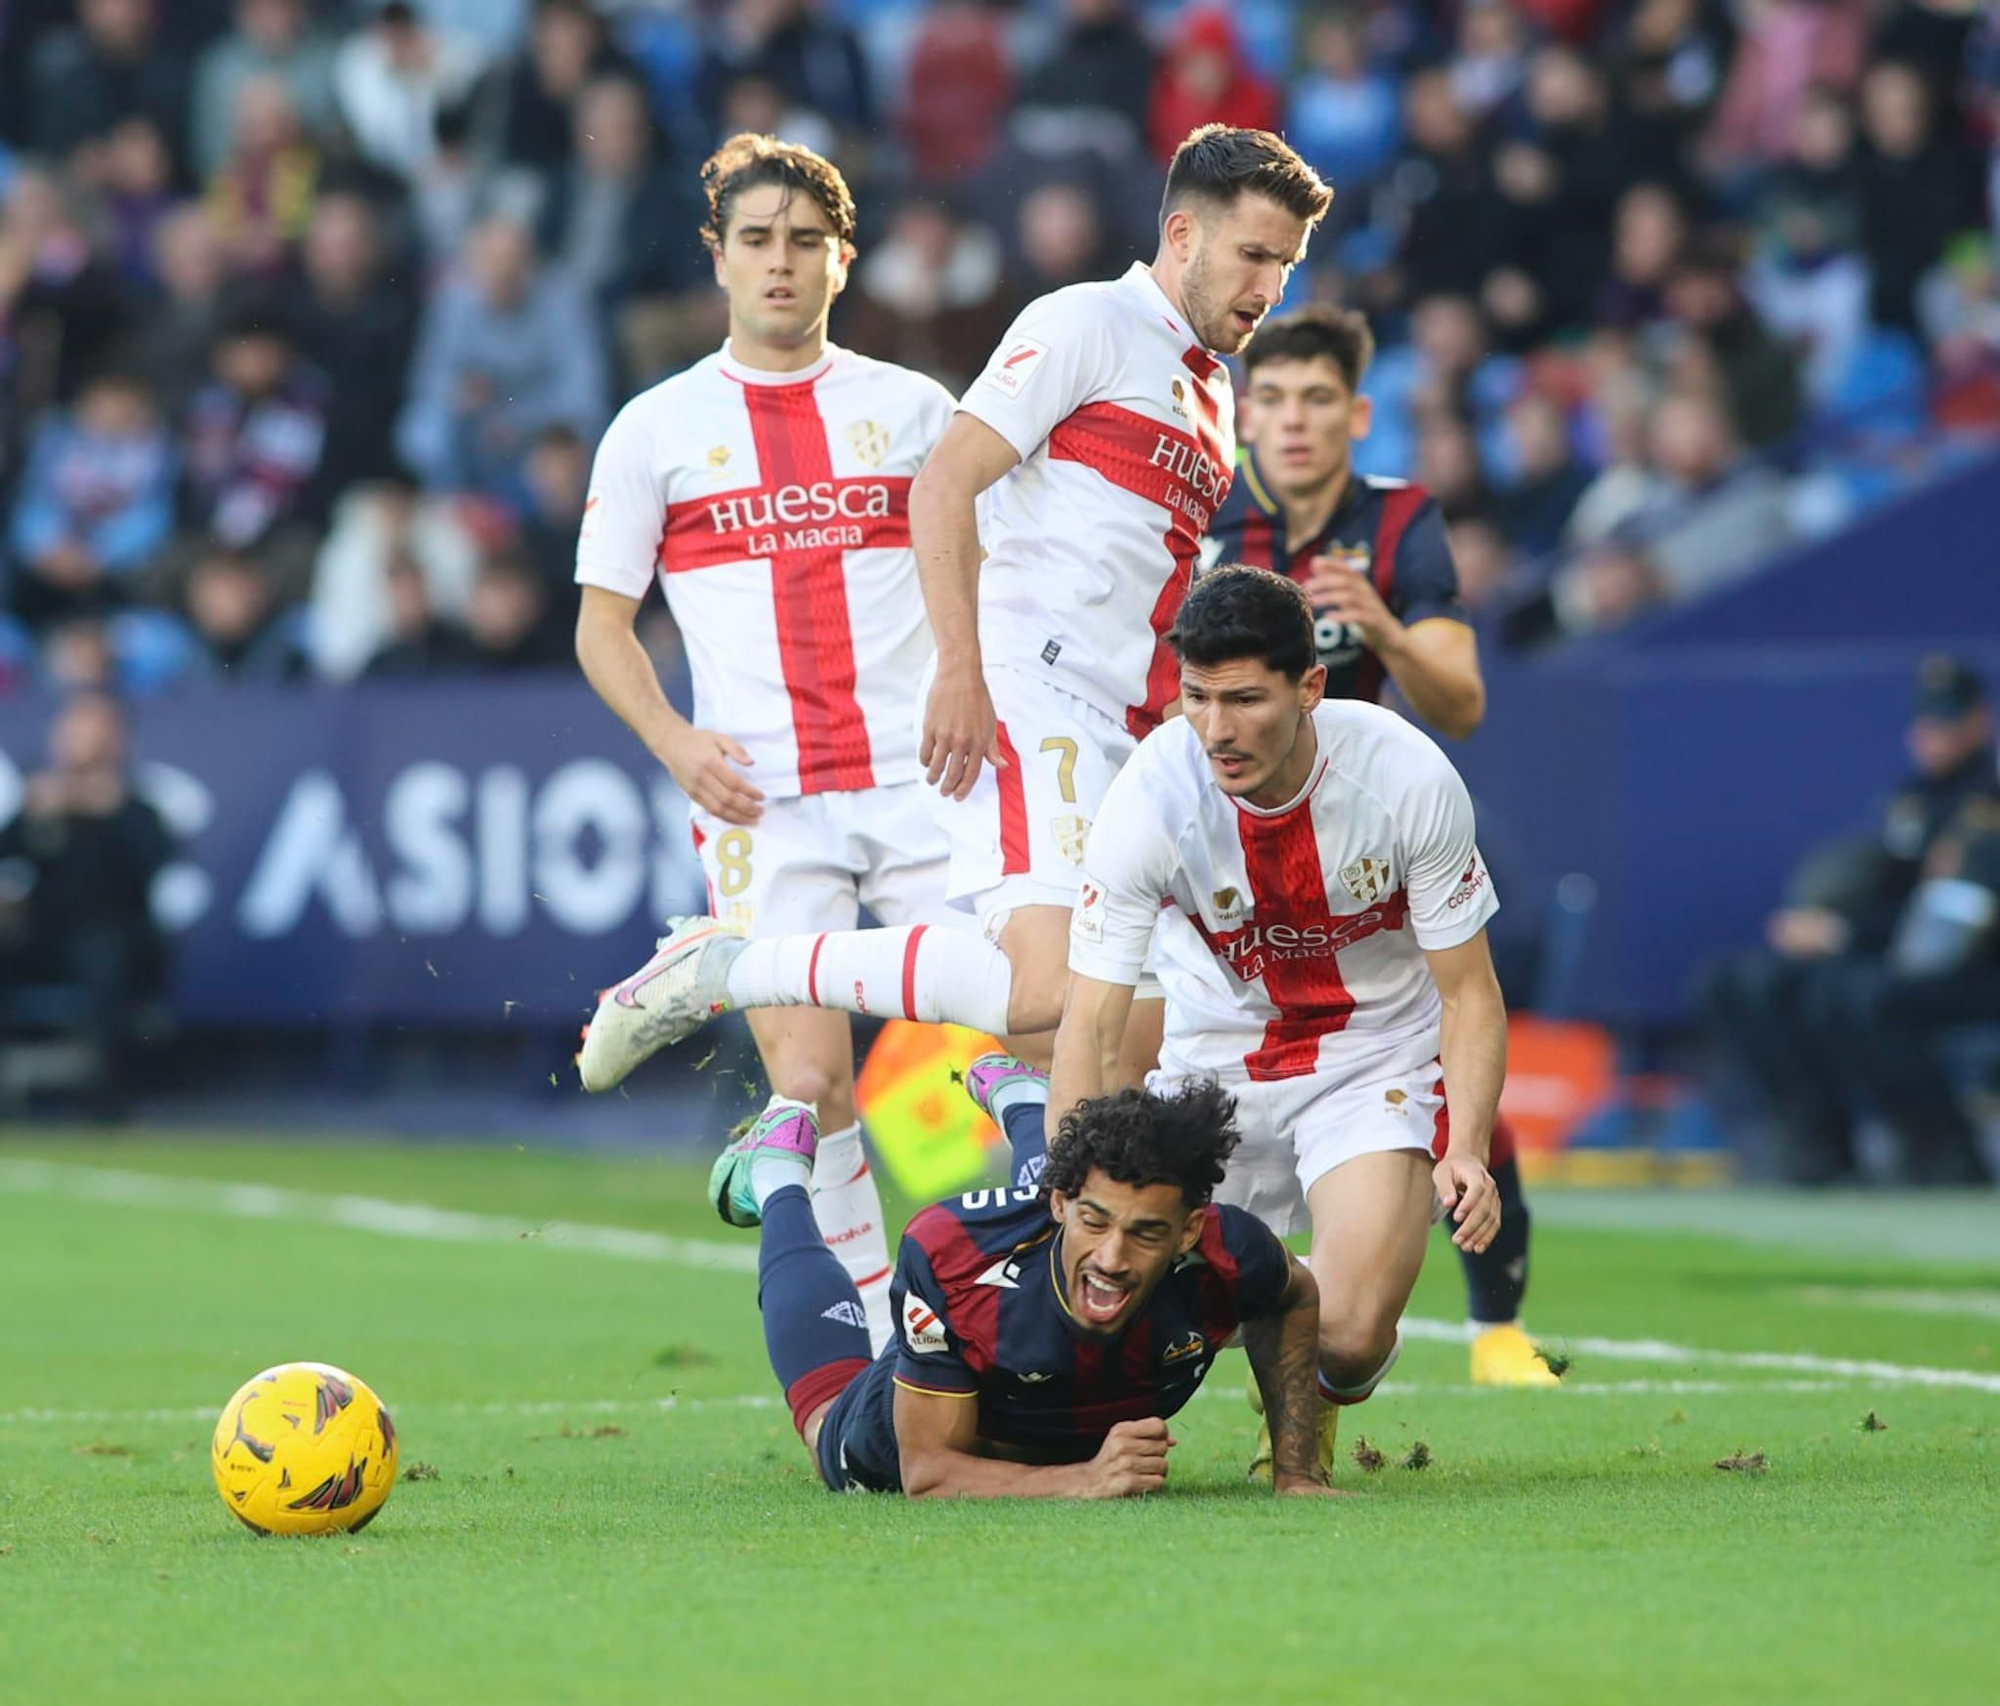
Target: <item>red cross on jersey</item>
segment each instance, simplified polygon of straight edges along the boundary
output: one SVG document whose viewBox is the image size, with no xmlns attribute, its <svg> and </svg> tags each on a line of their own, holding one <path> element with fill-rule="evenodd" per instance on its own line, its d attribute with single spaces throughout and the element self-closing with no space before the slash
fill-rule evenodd
<svg viewBox="0 0 2000 1706">
<path fill-rule="evenodd" d="M 950 418 L 950 394 L 923 376 L 830 346 L 817 364 L 799 373 L 775 374 L 740 367 L 725 349 L 633 398 L 616 417 L 598 450 L 578 552 L 577 581 L 638 598 L 657 574 L 687 647 L 697 724 L 731 733 L 753 756 L 752 781 L 771 798 L 892 785 L 916 778 L 916 691 L 932 649 L 906 518 L 909 485 Z"/>
<path fill-rule="evenodd" d="M 1187 591 L 1201 539 L 1229 487 L 1235 452 L 1232 398 L 1227 373 L 1199 344 L 1144 265 L 1135 264 L 1120 280 L 1065 287 L 1025 308 L 958 406 L 1003 436 L 1023 460 L 987 494 L 981 519 L 980 640 L 985 663 L 1031 672 L 1103 711 L 1137 738 L 1153 728 L 1178 687 L 1175 661 L 1162 641 Z"/>
<path fill-rule="evenodd" d="M 1435 743 L 1395 713 L 1356 701 L 1324 701 L 1312 715 L 1317 760 L 1301 794 L 1277 810 L 1262 811 L 1221 792 L 1190 722 L 1177 718 L 1147 739 L 1109 787 L 1086 846 L 1083 887 L 1071 925 L 1070 969 L 1105 982 L 1136 984 L 1150 942 L 1168 1007 L 1162 1066 L 1170 1073 L 1263 1081 L 1317 1073 L 1335 1080 L 1387 1077 L 1419 1069 L 1438 1057 L 1441 1002 L 1422 953 L 1460 945 L 1481 930 L 1498 905 L 1476 845 L 1472 807 L 1462 781 Z"/>
</svg>

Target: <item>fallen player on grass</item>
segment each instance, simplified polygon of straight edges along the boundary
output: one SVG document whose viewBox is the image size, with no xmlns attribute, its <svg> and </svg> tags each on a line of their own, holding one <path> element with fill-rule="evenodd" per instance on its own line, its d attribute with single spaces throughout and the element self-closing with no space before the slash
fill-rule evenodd
<svg viewBox="0 0 2000 1706">
<path fill-rule="evenodd" d="M 1241 1340 L 1271 1419 L 1278 1494 L 1330 1495 L 1316 1452 L 1318 1295 L 1313 1277 L 1254 1216 L 1210 1201 L 1239 1137 L 1229 1096 L 1200 1082 L 1163 1097 L 1131 1089 L 1080 1103 L 1063 1119 L 1054 1150 L 1042 1155 L 1038 1121 L 1014 1122 L 1032 1135 L 1014 1148 L 1013 1187 L 980 1189 L 920 1211 L 905 1230 L 892 1286 L 895 1338 L 871 1360 L 865 1317 L 851 1280 L 819 1234 L 807 1192 L 818 1129 L 810 1107 L 776 1100 L 715 1164 L 709 1194 L 726 1223 L 762 1227 L 758 1293 L 770 1359 L 821 1479 L 834 1490 L 902 1491 L 912 1496 L 1119 1497 L 1158 1491 L 1168 1478 L 1169 1420 L 1193 1397 L 1220 1350 Z M 1007 1056 L 986 1056 L 969 1071 L 967 1089 L 984 1109 L 1001 1114 L 1025 1069 Z"/>
</svg>

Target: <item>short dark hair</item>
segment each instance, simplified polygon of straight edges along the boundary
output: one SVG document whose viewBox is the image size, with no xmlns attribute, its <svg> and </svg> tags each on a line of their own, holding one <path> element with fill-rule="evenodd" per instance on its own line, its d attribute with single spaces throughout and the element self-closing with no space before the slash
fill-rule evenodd
<svg viewBox="0 0 2000 1706">
<path fill-rule="evenodd" d="M 737 196 L 751 188 L 774 183 L 807 194 L 825 215 L 839 242 L 852 245 L 857 224 L 853 195 L 839 170 L 815 150 L 769 136 L 745 132 L 729 138 L 704 162 L 700 173 L 709 212 L 700 234 L 710 248 L 720 250 L 730 209 Z"/>
<path fill-rule="evenodd" d="M 1242 564 L 1226 564 L 1199 578 L 1183 603 L 1174 626 L 1165 638 L 1182 662 L 1205 668 L 1253 657 L 1295 681 L 1303 677 L 1316 661 L 1313 610 L 1302 588 L 1288 577 Z"/>
<path fill-rule="evenodd" d="M 1262 195 L 1311 225 L 1326 214 L 1334 194 L 1309 164 L 1278 136 L 1266 130 L 1236 128 L 1212 122 L 1191 132 L 1173 154 L 1161 207 L 1161 219 L 1190 200 L 1205 200 L 1227 208 L 1244 194 Z"/>
<path fill-rule="evenodd" d="M 1042 1189 L 1076 1196 L 1093 1169 L 1118 1182 L 1138 1189 L 1159 1183 L 1175 1186 L 1190 1209 L 1206 1206 L 1224 1176 L 1227 1159 L 1241 1141 L 1233 1098 L 1213 1080 L 1195 1080 L 1166 1095 L 1130 1088 L 1081 1102 L 1064 1115 L 1047 1154 Z"/>
<path fill-rule="evenodd" d="M 1360 312 L 1327 304 L 1311 304 L 1266 323 L 1245 346 L 1241 358 L 1247 378 L 1260 364 L 1283 361 L 1307 361 L 1322 358 L 1332 361 L 1340 371 L 1351 393 L 1357 393 L 1375 354 L 1375 341 L 1366 319 Z"/>
</svg>

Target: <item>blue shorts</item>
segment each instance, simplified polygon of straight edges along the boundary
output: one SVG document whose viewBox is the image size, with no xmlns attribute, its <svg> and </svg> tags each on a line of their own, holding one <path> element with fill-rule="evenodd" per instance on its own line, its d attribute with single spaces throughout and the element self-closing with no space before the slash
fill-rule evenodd
<svg viewBox="0 0 2000 1706">
<path fill-rule="evenodd" d="M 894 1377 L 899 1351 L 894 1342 L 834 1399 L 824 1418 L 816 1448 L 819 1471 L 825 1484 L 834 1491 L 901 1492 L 900 1463 L 893 1423 Z"/>
</svg>

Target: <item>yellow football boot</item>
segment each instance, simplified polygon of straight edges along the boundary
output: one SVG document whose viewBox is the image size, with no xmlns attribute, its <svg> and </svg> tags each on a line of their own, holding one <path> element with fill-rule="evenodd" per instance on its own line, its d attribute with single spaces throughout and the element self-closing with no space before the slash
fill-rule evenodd
<svg viewBox="0 0 2000 1706">
<path fill-rule="evenodd" d="M 1246 1398 L 1251 1408 L 1260 1418 L 1253 1457 L 1247 1470 L 1247 1480 L 1268 1488 L 1274 1484 L 1274 1452 L 1269 1426 L 1265 1419 L 1261 1393 L 1253 1373 L 1246 1382 Z M 1335 1453 L 1339 1406 L 1321 1403 L 1318 1421 L 1317 1453 L 1320 1470 L 1330 1481 Z"/>
<path fill-rule="evenodd" d="M 1537 1388 L 1551 1388 L 1560 1385 L 1559 1376 L 1541 1359 L 1532 1340 L 1518 1324 L 1495 1325 L 1479 1331 L 1471 1341 L 1470 1376 L 1474 1385 Z"/>
</svg>

